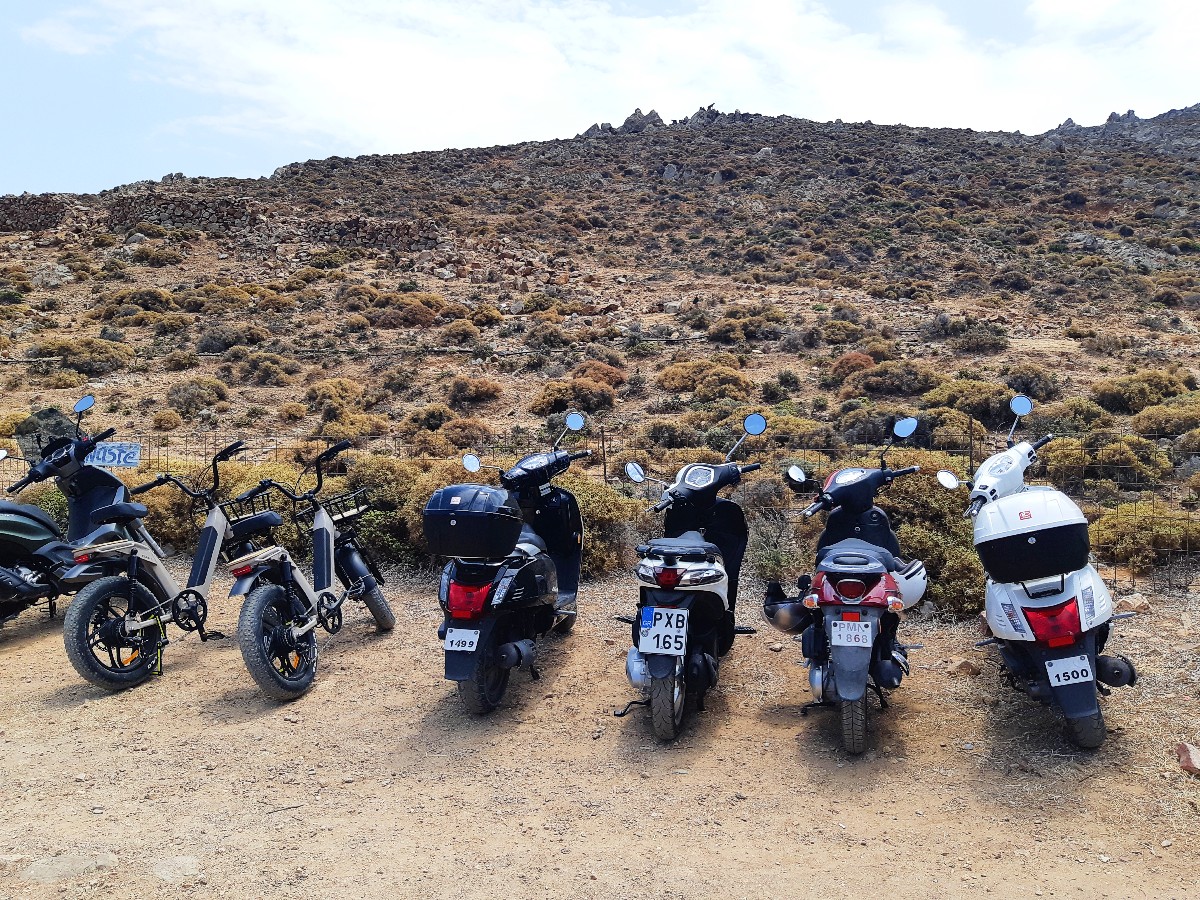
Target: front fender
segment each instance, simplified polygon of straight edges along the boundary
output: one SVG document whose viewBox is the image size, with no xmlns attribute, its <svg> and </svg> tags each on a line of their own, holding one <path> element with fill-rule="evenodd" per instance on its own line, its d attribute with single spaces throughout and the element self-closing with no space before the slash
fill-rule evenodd
<svg viewBox="0 0 1200 900">
<path fill-rule="evenodd" d="M 473 677 L 478 655 L 483 654 L 494 655 L 496 650 L 495 632 L 499 621 L 498 617 L 493 615 L 473 622 L 447 619 L 443 627 L 467 628 L 478 628 L 480 635 L 474 651 L 465 651 L 449 650 L 445 651 L 445 679 L 452 681 L 466 681 Z M 446 634 L 442 628 L 441 635 Z"/>
</svg>

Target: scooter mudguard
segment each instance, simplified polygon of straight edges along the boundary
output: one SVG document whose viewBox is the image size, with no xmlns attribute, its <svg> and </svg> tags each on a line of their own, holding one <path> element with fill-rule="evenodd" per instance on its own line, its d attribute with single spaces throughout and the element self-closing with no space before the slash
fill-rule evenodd
<svg viewBox="0 0 1200 900">
<path fill-rule="evenodd" d="M 230 597 L 246 596 L 253 590 L 257 582 L 262 574 L 270 569 L 270 566 L 263 565 L 256 567 L 247 574 L 237 578 L 232 587 L 229 594 Z"/>
<path fill-rule="evenodd" d="M 644 657 L 646 662 L 648 674 L 653 678 L 663 678 L 671 676 L 675 673 L 677 656 L 662 654 L 649 654 Z"/>
<path fill-rule="evenodd" d="M 343 581 L 344 586 L 348 589 L 355 583 L 361 583 L 361 593 L 368 593 L 376 587 L 378 582 L 367 562 L 359 551 L 349 544 L 345 544 L 335 550 L 335 557 L 337 573 Z"/>
<path fill-rule="evenodd" d="M 475 651 L 465 651 L 449 650 L 445 651 L 445 679 L 451 681 L 463 681 L 471 679 L 474 673 L 478 653 L 494 654 L 496 649 L 494 635 L 498 620 L 496 617 L 489 617 L 476 622 L 464 622 L 460 620 L 450 620 L 446 623 L 447 627 L 466 628 L 477 628 L 480 632 Z M 444 630 L 440 631 L 444 635 Z"/>
<path fill-rule="evenodd" d="M 1050 686 L 1050 695 L 1065 717 L 1071 719 L 1093 716 L 1099 711 L 1099 706 L 1095 680 L 1096 664 L 1095 631 L 1084 634 L 1083 639 L 1071 646 L 1062 648 L 1046 648 L 1038 644 L 1031 648 L 1031 655 L 1038 670 L 1038 677 Z M 1093 679 L 1064 685 L 1055 684 L 1049 679 L 1045 663 L 1049 661 L 1069 659 L 1087 655 Z"/>
<path fill-rule="evenodd" d="M 72 567 L 64 573 L 61 579 L 65 584 L 71 585 L 90 582 L 98 579 L 104 575 L 104 567 L 93 563 L 84 563 Z"/>
<path fill-rule="evenodd" d="M 867 682 L 872 654 L 871 647 L 854 647 L 836 646 L 831 648 L 831 662 L 837 695 L 840 700 L 849 702 L 861 699 L 866 692 Z"/>
</svg>

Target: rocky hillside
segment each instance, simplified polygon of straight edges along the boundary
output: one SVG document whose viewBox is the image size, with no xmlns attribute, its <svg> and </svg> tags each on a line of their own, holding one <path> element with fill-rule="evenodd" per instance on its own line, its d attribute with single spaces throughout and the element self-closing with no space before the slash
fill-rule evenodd
<svg viewBox="0 0 1200 900">
<path fill-rule="evenodd" d="M 1032 393 L 1059 428 L 1127 439 L 1131 422 L 1155 439 L 1200 427 L 1200 416 L 1145 418 L 1145 408 L 1200 409 L 1191 372 L 1200 304 L 1200 111 L 1200 105 L 1142 121 L 1130 112 L 1094 129 L 1065 124 L 1042 136 L 815 121 L 704 109 L 680 121 L 638 111 L 618 127 L 598 123 L 572 139 L 511 146 L 295 163 L 257 180 L 168 177 L 87 195 L 0 197 L 0 350 L 9 418 L 46 403 L 67 403 L 92 383 L 101 422 L 133 431 L 255 427 L 257 433 L 398 440 L 421 454 L 444 456 L 575 406 L 598 416 L 628 444 L 664 448 L 720 446 L 748 407 L 769 411 L 778 441 L 793 446 L 828 446 L 871 437 L 895 409 L 924 410 L 930 428 L 966 432 L 970 416 L 996 427 L 1012 387 Z M 1087 479 L 1114 481 L 1097 468 Z"/>
</svg>

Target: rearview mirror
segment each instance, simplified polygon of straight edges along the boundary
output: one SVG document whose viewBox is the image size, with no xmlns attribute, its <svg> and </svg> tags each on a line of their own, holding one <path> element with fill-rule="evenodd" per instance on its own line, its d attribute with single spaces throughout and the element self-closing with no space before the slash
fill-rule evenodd
<svg viewBox="0 0 1200 900">
<path fill-rule="evenodd" d="M 581 413 L 575 412 L 570 412 L 565 419 L 565 427 L 569 430 L 575 432 L 581 431 L 585 425 L 585 418 Z"/>
<path fill-rule="evenodd" d="M 798 484 L 804 484 L 807 480 L 807 475 L 802 468 L 796 465 L 792 465 L 787 469 L 786 474 L 787 479 L 792 482 Z"/>
<path fill-rule="evenodd" d="M 95 400 L 94 396 L 89 394 L 84 396 L 74 405 L 73 410 L 76 414 L 80 414 L 90 409 L 94 406 Z"/>
<path fill-rule="evenodd" d="M 746 433 L 752 436 L 760 435 L 766 431 L 767 427 L 767 420 L 763 415 L 756 413 L 747 416 L 743 422 L 743 426 Z"/>
<path fill-rule="evenodd" d="M 1011 399 L 1009 404 L 1010 410 L 1015 416 L 1022 417 L 1029 414 L 1033 408 L 1033 401 L 1028 397 L 1022 394 L 1018 394 Z"/>
<path fill-rule="evenodd" d="M 9 452 L 5 449 L 0 449 L 0 460 L 7 458 Z"/>
<path fill-rule="evenodd" d="M 896 422 L 893 427 L 893 433 L 897 438 L 906 439 L 912 435 L 916 430 L 918 425 L 918 419 L 911 417 L 907 417 Z"/>
<path fill-rule="evenodd" d="M 481 467 L 481 462 L 479 458 L 472 454 L 465 454 L 462 459 L 462 464 L 467 471 L 473 473 L 480 471 Z"/>
<path fill-rule="evenodd" d="M 948 490 L 956 490 L 961 484 L 960 479 L 953 473 L 947 470 L 940 470 L 936 476 L 937 480 L 941 486 Z"/>
<path fill-rule="evenodd" d="M 642 467 L 637 462 L 628 462 L 624 468 L 625 473 L 628 479 L 635 483 L 643 483 L 646 479 L 645 473 Z"/>
</svg>

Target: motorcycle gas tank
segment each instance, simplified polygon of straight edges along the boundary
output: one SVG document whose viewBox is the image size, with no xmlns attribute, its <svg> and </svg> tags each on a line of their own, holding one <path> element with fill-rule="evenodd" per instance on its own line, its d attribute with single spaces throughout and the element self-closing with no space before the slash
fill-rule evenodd
<svg viewBox="0 0 1200 900">
<path fill-rule="evenodd" d="M 13 545 L 30 553 L 51 541 L 61 540 L 62 536 L 57 526 L 49 516 L 37 507 L 0 501 L 0 546 Z"/>
<path fill-rule="evenodd" d="M 1092 566 L 1059 577 L 1042 579 L 1036 582 L 1006 584 L 987 581 L 985 601 L 985 617 L 993 636 L 1008 641 L 1034 641 L 1034 634 L 1023 611 L 1027 608 L 1039 609 L 1054 606 L 1074 598 L 1078 607 L 1081 627 L 1087 632 L 1110 620 L 1112 616 L 1112 598 L 1103 580 Z M 1030 598 L 1029 593 L 1039 594 L 1036 598 Z"/>
</svg>

